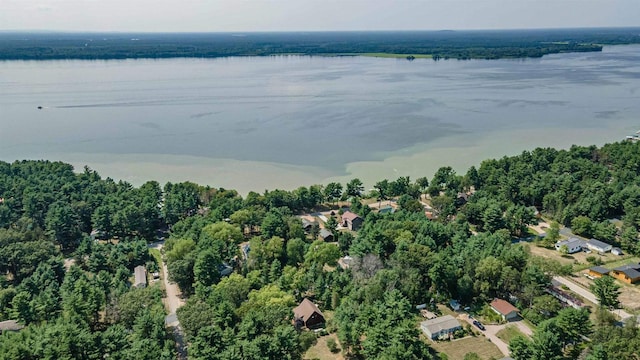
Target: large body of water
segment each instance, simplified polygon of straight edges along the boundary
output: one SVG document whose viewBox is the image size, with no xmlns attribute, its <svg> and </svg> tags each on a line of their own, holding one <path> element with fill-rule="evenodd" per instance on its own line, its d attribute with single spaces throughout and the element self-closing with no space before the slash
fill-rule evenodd
<svg viewBox="0 0 640 360">
<path fill-rule="evenodd" d="M 87 61 L 0 62 L 0 160 L 33 159 L 64 160 L 80 168 L 86 164 L 103 175 L 139 184 L 151 178 L 163 182 L 189 180 L 204 184 L 247 191 L 292 187 L 360 177 L 368 187 L 382 178 L 431 176 L 439 166 L 452 165 L 459 173 L 487 158 L 513 155 L 539 146 L 565 148 L 575 144 L 601 144 L 618 140 L 640 129 L 640 45 L 606 47 L 602 53 L 561 54 L 523 60 L 459 61 L 405 60 L 359 57 L 252 57 L 244 58 Z"/>
</svg>

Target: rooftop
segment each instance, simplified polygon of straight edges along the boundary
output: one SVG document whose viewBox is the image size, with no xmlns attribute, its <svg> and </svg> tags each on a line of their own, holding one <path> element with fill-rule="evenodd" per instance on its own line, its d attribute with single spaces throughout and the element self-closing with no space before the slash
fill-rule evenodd
<svg viewBox="0 0 640 360">
<path fill-rule="evenodd" d="M 455 328 L 461 326 L 458 320 L 456 320 L 453 316 L 449 315 L 444 316 L 433 319 L 421 322 L 421 327 L 426 328 L 433 334 L 441 331 L 450 329 Z"/>
<path fill-rule="evenodd" d="M 321 229 L 319 233 L 322 238 L 326 238 L 326 237 L 334 235 L 332 233 L 332 232 L 326 229 Z"/>
<path fill-rule="evenodd" d="M 575 244 L 577 246 L 582 246 L 586 244 L 586 242 L 577 238 L 569 238 L 569 239 L 557 242 L 556 245 L 557 246 L 561 246 L 566 245 L 567 247 L 571 247 Z"/>
<path fill-rule="evenodd" d="M 588 245 L 589 244 L 596 247 L 604 249 L 605 248 L 611 246 L 611 245 L 601 241 L 595 239 L 591 239 L 588 241 Z"/>
<path fill-rule="evenodd" d="M 497 299 L 496 297 L 490 304 L 490 306 L 503 315 L 507 315 L 514 311 L 519 313 L 519 310 L 508 302 L 502 299 Z"/>
<path fill-rule="evenodd" d="M 351 221 L 357 218 L 361 218 L 358 215 L 352 212 L 348 211 L 347 211 L 343 213 L 342 218 L 343 222 L 345 220 L 347 220 Z"/>
<path fill-rule="evenodd" d="M 630 264 L 632 265 L 627 265 L 623 266 L 613 269 L 615 271 L 624 273 L 624 274 L 630 278 L 634 279 L 635 278 L 640 278 L 640 264 Z"/>
<path fill-rule="evenodd" d="M 602 274 L 604 275 L 609 273 L 610 271 L 610 270 L 601 266 L 595 266 L 589 269 L 589 270 L 597 273 Z"/>
<path fill-rule="evenodd" d="M 324 315 L 322 313 L 316 305 L 307 298 L 304 298 L 302 302 L 296 307 L 293 310 L 295 318 L 300 318 L 304 320 L 308 320 L 315 311 L 322 316 Z"/>
</svg>

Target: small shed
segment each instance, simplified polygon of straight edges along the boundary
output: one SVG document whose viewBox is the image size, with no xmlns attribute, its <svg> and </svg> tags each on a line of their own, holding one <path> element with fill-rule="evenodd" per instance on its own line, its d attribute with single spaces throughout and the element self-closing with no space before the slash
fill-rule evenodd
<svg viewBox="0 0 640 360">
<path fill-rule="evenodd" d="M 303 229 L 307 234 L 311 232 L 315 224 L 316 226 L 317 224 L 317 223 L 313 221 L 311 221 L 305 218 L 302 218 L 302 225 Z"/>
<path fill-rule="evenodd" d="M 342 218 L 342 225 L 350 230 L 355 231 L 359 230 L 359 229 L 362 225 L 364 220 L 361 217 L 354 213 L 350 211 L 347 211 L 342 214 L 341 220 Z"/>
<path fill-rule="evenodd" d="M 458 311 L 461 309 L 461 305 L 457 300 L 453 299 L 449 301 L 449 305 L 452 310 L 454 311 Z"/>
<path fill-rule="evenodd" d="M 134 287 L 141 288 L 145 288 L 147 284 L 146 267 L 141 265 L 134 268 Z"/>
<path fill-rule="evenodd" d="M 326 229 L 321 229 L 319 233 L 319 235 L 320 239 L 326 242 L 332 242 L 334 241 L 334 237 L 331 231 L 330 231 Z"/>
<path fill-rule="evenodd" d="M 614 255 L 620 256 L 625 254 L 623 252 L 620 248 L 617 247 L 614 247 L 611 249 L 611 253 Z"/>
<path fill-rule="evenodd" d="M 294 315 L 294 321 L 297 328 L 307 327 L 309 329 L 321 326 L 325 321 L 324 316 L 317 306 L 307 298 L 304 298 L 300 304 L 293 309 Z"/>
<path fill-rule="evenodd" d="M 591 277 L 599 278 L 605 275 L 608 275 L 610 271 L 609 269 L 599 266 L 594 266 L 588 270 L 588 275 L 593 276 Z"/>
<path fill-rule="evenodd" d="M 429 339 L 434 340 L 444 337 L 449 336 L 458 330 L 462 330 L 462 327 L 458 320 L 456 320 L 453 316 L 449 315 L 444 315 L 446 316 L 439 317 L 421 322 L 420 327 L 421 329 Z"/>
<path fill-rule="evenodd" d="M 509 321 L 518 317 L 519 315 L 519 310 L 511 304 L 505 300 L 495 298 L 490 304 L 491 309 L 495 312 L 500 315 L 504 321 Z"/>
</svg>

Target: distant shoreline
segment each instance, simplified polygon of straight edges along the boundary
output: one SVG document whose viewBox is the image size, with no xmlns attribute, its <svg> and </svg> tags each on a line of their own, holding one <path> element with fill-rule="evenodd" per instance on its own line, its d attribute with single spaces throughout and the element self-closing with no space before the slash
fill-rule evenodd
<svg viewBox="0 0 640 360">
<path fill-rule="evenodd" d="M 0 32 L 0 60 L 97 60 L 187 58 L 216 58 L 254 56 L 294 55 L 313 56 L 367 56 L 414 59 L 421 58 L 466 60 L 471 59 L 536 58 L 550 54 L 580 52 L 599 52 L 604 45 L 632 44 L 640 43 L 640 28 L 600 28 L 594 29 L 521 30 L 377 32 L 323 32 L 301 33 L 166 33 L 56 33 Z"/>
</svg>

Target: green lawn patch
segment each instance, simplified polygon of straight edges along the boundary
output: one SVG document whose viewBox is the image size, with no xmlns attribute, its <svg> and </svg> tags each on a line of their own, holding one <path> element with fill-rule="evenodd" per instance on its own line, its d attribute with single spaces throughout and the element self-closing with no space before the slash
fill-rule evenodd
<svg viewBox="0 0 640 360">
<path fill-rule="evenodd" d="M 513 338 L 520 336 L 526 337 L 526 335 L 519 330 L 516 325 L 509 325 L 504 328 L 497 333 L 496 336 L 502 340 L 508 345 Z"/>
</svg>

